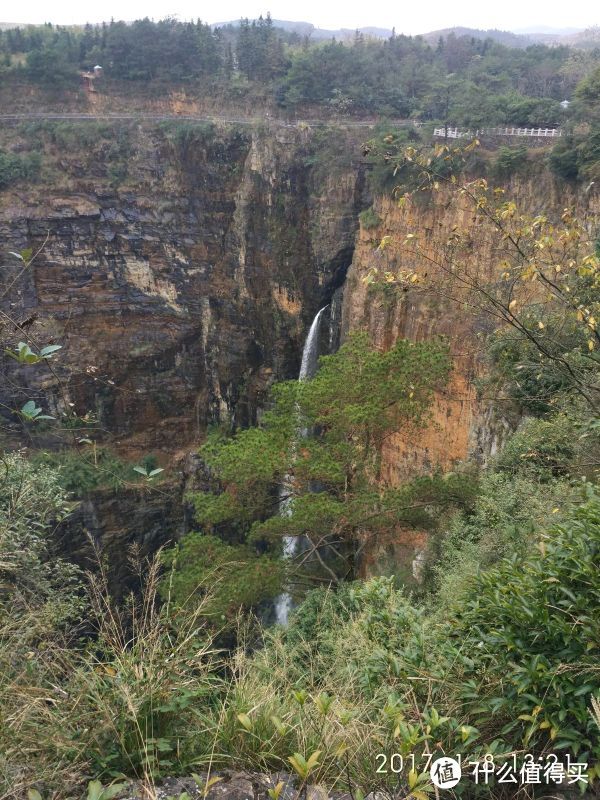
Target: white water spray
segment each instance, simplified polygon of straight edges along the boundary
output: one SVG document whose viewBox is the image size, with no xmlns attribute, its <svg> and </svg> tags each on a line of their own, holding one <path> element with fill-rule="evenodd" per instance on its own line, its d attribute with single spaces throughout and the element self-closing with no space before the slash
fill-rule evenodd
<svg viewBox="0 0 600 800">
<path fill-rule="evenodd" d="M 321 318 L 327 306 L 318 311 L 311 325 L 304 345 L 299 376 L 300 381 L 313 377 L 317 370 L 318 362 L 318 349 Z M 292 609 L 292 598 L 289 592 L 284 592 L 275 599 L 274 607 L 276 623 L 285 626 L 288 622 L 289 614 Z M 291 515 L 292 480 L 290 476 L 286 474 L 279 488 L 279 514 L 284 517 Z M 283 559 L 292 559 L 298 551 L 299 543 L 299 537 L 293 536 L 283 536 Z M 302 429 L 301 436 L 307 436 L 307 431 Z"/>
</svg>

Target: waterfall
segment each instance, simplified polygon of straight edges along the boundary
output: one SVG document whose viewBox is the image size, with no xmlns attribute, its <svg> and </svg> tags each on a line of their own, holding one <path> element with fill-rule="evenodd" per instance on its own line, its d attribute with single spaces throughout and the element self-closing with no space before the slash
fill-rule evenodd
<svg viewBox="0 0 600 800">
<path fill-rule="evenodd" d="M 318 356 L 318 342 L 321 317 L 327 306 L 318 311 L 312 323 L 304 346 L 299 377 L 299 381 L 313 377 L 317 370 Z"/>
<path fill-rule="evenodd" d="M 318 364 L 319 336 L 321 317 L 327 306 L 318 311 L 311 325 L 304 345 L 298 381 L 310 379 L 316 373 Z M 292 609 L 292 598 L 289 592 L 284 592 L 275 599 L 274 607 L 276 624 L 287 625 L 289 614 Z M 279 488 L 279 515 L 284 516 L 290 516 L 291 512 L 292 478 L 286 474 Z M 292 559 L 298 551 L 299 543 L 299 537 L 291 536 L 283 536 L 283 559 Z M 307 436 L 307 432 L 304 428 L 300 433 L 301 437 Z"/>
</svg>

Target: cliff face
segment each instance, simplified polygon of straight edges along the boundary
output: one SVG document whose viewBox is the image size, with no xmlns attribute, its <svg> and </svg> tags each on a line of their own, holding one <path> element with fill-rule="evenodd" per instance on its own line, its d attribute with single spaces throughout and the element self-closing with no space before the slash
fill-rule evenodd
<svg viewBox="0 0 600 800">
<path fill-rule="evenodd" d="M 56 414 L 70 401 L 78 413 L 96 412 L 100 426 L 123 451 L 165 453 L 165 458 L 199 440 L 208 424 L 231 419 L 240 426 L 253 422 L 271 381 L 297 375 L 304 332 L 320 303 L 338 286 L 352 257 L 358 212 L 365 204 L 363 173 L 352 163 L 354 145 L 342 131 L 327 132 L 281 126 L 259 129 L 178 124 L 116 128 L 84 124 L 83 132 L 74 124 L 3 131 L 4 143 L 18 153 L 36 143 L 44 158 L 41 182 L 0 193 L 0 239 L 3 251 L 30 249 L 41 252 L 7 297 L 13 317 L 39 316 L 31 332 L 45 342 L 50 338 L 63 344 L 59 362 L 71 372 L 64 393 L 50 379 L 34 385 L 32 370 L 13 376 L 12 384 L 23 386 L 22 395 L 43 388 L 45 401 Z"/>
<path fill-rule="evenodd" d="M 381 224 L 368 230 L 361 228 L 345 287 L 343 309 L 343 331 L 367 330 L 373 342 L 381 348 L 389 348 L 399 338 L 423 340 L 442 334 L 449 342 L 453 365 L 451 377 L 446 387 L 435 395 L 430 426 L 413 436 L 401 430 L 389 438 L 383 452 L 383 479 L 393 486 L 423 471 L 450 470 L 457 462 L 471 459 L 483 464 L 501 445 L 506 435 L 518 420 L 509 412 L 501 417 L 485 399 L 478 398 L 475 386 L 484 369 L 483 344 L 494 326 L 489 315 L 473 307 L 473 299 L 446 267 L 435 267 L 454 228 L 471 231 L 470 248 L 460 255 L 471 274 L 489 281 L 502 256 L 504 246 L 499 232 L 475 217 L 470 201 L 442 190 L 431 195 L 421 196 L 402 205 L 387 198 L 377 198 L 373 208 Z M 590 236 L 598 236 L 593 222 L 600 210 L 600 194 L 591 187 L 579 194 L 555 183 L 546 172 L 534 179 L 513 179 L 507 187 L 507 196 L 515 200 L 522 211 L 532 215 L 543 213 L 559 218 L 564 208 L 573 207 L 580 218 L 589 220 Z M 396 572 L 398 564 L 402 564 L 417 577 L 426 540 L 424 532 L 398 530 L 389 541 L 379 542 L 365 557 L 363 567 L 366 573 Z M 394 287 L 371 289 L 365 279 L 373 267 L 382 275 L 385 271 L 415 274 L 419 280 L 400 289 Z M 416 255 L 414 246 L 406 238 L 408 234 L 417 234 L 422 255 Z M 385 236 L 387 244 L 382 250 L 379 246 Z"/>
<path fill-rule="evenodd" d="M 39 255 L 0 302 L 14 320 L 36 320 L 28 330 L 42 345 L 54 341 L 63 346 L 55 368 L 65 378 L 62 385 L 42 369 L 22 369 L 11 363 L 0 385 L 0 414 L 15 443 L 23 431 L 8 409 L 31 397 L 56 416 L 71 402 L 79 415 L 91 411 L 99 417 L 97 433 L 129 459 L 152 453 L 166 466 L 196 447 L 209 424 L 230 421 L 242 426 L 255 422 L 273 380 L 297 376 L 304 336 L 317 309 L 328 302 L 343 332 L 366 328 L 377 347 L 389 348 L 399 336 L 418 340 L 441 334 L 449 339 L 454 367 L 450 383 L 435 396 L 430 427 L 413 437 L 402 431 L 389 438 L 383 454 L 383 479 L 392 484 L 437 467 L 447 470 L 468 457 L 483 461 L 498 448 L 510 425 L 477 399 L 474 384 L 482 369 L 482 343 L 490 328 L 489 319 L 474 312 L 451 276 L 410 252 L 405 243 L 407 233 L 418 233 L 426 255 L 434 259 L 456 226 L 473 230 L 467 265 L 488 278 L 501 244 L 496 233 L 477 223 L 466 201 L 456 202 L 442 191 L 403 206 L 382 197 L 373 206 L 381 222 L 376 228 L 358 230 L 358 214 L 368 203 L 364 174 L 356 156 L 367 132 L 279 125 L 219 127 L 173 120 L 163 124 L 36 123 L 0 130 L 0 147 L 18 154 L 41 153 L 42 169 L 39 182 L 0 191 L 0 240 L 4 253 L 30 248 Z M 165 516 L 143 491 L 117 503 L 105 492 L 80 509 L 76 524 L 115 549 L 132 540 L 152 548 L 185 530 L 187 522 L 181 508 Z M 516 179 L 507 188 L 527 212 L 560 211 L 569 204 L 590 218 L 600 210 L 598 192 L 571 193 L 546 178 Z M 402 532 L 366 556 L 366 568 L 374 572 L 418 559 L 425 542 L 424 532 Z M 424 281 L 399 292 L 372 291 L 363 280 L 374 265 L 382 271 L 413 270 Z M 22 335 L 5 323 L 2 338 L 13 347 Z M 4 271 L 8 282 L 19 273 L 19 265 Z M 339 290 L 350 264 L 341 309 Z M 36 443 L 52 445 L 42 434 Z M 377 248 L 384 236 L 388 243 L 384 250 Z"/>
<path fill-rule="evenodd" d="M 489 282 L 505 252 L 501 234 L 475 214 L 470 199 L 442 190 L 401 204 L 386 198 L 375 199 L 374 210 L 381 222 L 377 227 L 360 231 L 353 261 L 348 273 L 344 295 L 343 326 L 345 331 L 366 329 L 377 346 L 388 349 L 399 337 L 422 341 L 437 335 L 447 337 L 454 368 L 448 385 L 436 395 L 432 413 L 432 424 L 413 439 L 400 431 L 387 443 L 384 455 L 384 479 L 393 484 L 416 472 L 435 468 L 450 469 L 457 461 L 469 458 L 484 461 L 495 452 L 502 439 L 506 421 L 491 418 L 489 408 L 477 399 L 474 383 L 481 374 L 484 339 L 494 327 L 490 316 L 473 305 L 473 297 L 450 272 L 448 265 L 435 266 L 443 261 L 443 250 L 454 229 L 469 230 L 471 238 L 468 250 L 459 255 L 470 275 Z M 592 223 L 600 210 L 600 194 L 592 189 L 576 193 L 554 182 L 546 172 L 534 179 L 514 179 L 506 186 L 507 196 L 516 201 L 520 210 L 531 215 L 543 213 L 559 218 L 564 208 L 573 207 L 580 218 L 589 220 L 591 236 L 597 235 Z M 373 267 L 380 273 L 404 271 L 419 278 L 413 285 L 409 280 L 405 288 L 370 288 L 365 279 Z M 419 239 L 419 255 L 406 237 L 415 233 Z M 383 249 L 378 246 L 385 236 L 387 245 Z"/>
</svg>

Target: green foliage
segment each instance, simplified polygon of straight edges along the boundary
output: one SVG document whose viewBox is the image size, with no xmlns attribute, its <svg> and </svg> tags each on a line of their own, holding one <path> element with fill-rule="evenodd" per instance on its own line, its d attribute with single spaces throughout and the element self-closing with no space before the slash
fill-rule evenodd
<svg viewBox="0 0 600 800">
<path fill-rule="evenodd" d="M 544 314 L 542 309 L 534 307 L 526 316 L 527 329 L 535 331 L 543 324 L 544 337 L 541 349 L 536 339 L 540 334 L 531 337 L 508 327 L 496 331 L 487 344 L 487 350 L 491 364 L 490 375 L 485 383 L 500 385 L 507 395 L 517 401 L 518 405 L 527 413 L 540 416 L 553 411 L 559 402 L 573 392 L 575 381 L 581 376 L 586 383 L 593 383 L 598 370 L 598 364 L 588 345 L 589 335 L 584 328 L 562 314 L 554 311 Z M 573 289 L 583 302 L 593 301 L 592 281 L 577 277 L 573 283 Z"/>
<path fill-rule="evenodd" d="M 0 623 L 11 614 L 16 620 L 26 607 L 34 607 L 39 625 L 59 625 L 79 612 L 81 605 L 79 598 L 79 573 L 76 568 L 57 556 L 52 538 L 52 529 L 69 511 L 66 494 L 61 486 L 57 471 L 43 465 L 34 465 L 18 453 L 3 453 L 0 459 Z"/>
<path fill-rule="evenodd" d="M 74 83 L 77 78 L 75 66 L 70 60 L 67 53 L 61 47 L 44 44 L 40 47 L 32 50 L 27 54 L 26 73 L 32 82 L 40 84 L 45 87 L 64 87 Z"/>
<path fill-rule="evenodd" d="M 262 14 L 258 19 L 251 22 L 247 19 L 241 20 L 237 38 L 236 51 L 240 72 L 250 80 L 265 82 L 272 80 L 282 74 L 286 68 L 283 46 L 281 39 L 273 25 L 270 14 L 263 18 Z"/>
<path fill-rule="evenodd" d="M 331 545 L 349 550 L 347 559 L 337 550 L 342 574 L 352 570 L 352 553 L 365 526 L 369 536 L 391 529 L 400 519 L 415 525 L 434 524 L 440 508 L 460 501 L 465 490 L 460 476 L 425 478 L 402 488 L 382 490 L 372 482 L 379 477 L 381 446 L 388 433 L 401 427 L 417 429 L 426 423 L 434 389 L 445 381 L 449 367 L 447 346 L 439 340 L 420 344 L 401 340 L 385 353 L 373 350 L 365 334 L 357 334 L 349 338 L 335 355 L 321 357 L 319 370 L 312 380 L 279 384 L 273 388 L 273 407 L 264 417 L 261 427 L 240 431 L 228 440 L 214 435 L 200 451 L 223 491 L 196 493 L 193 498 L 198 522 L 208 531 L 226 525 L 242 539 L 276 551 L 284 535 L 303 536 L 313 547 Z M 280 501 L 276 488 L 284 484 L 289 495 L 286 515 L 278 515 Z"/>
<path fill-rule="evenodd" d="M 177 546 L 164 554 L 164 564 L 172 569 L 162 581 L 161 593 L 178 606 L 202 605 L 203 613 L 219 625 L 234 622 L 240 610 L 250 608 L 259 604 L 261 600 L 275 596 L 281 589 L 283 574 L 282 566 L 270 557 L 261 557 L 249 547 L 242 545 L 230 545 L 215 536 L 188 533 Z"/>
<path fill-rule="evenodd" d="M 445 594 L 420 606 L 394 587 L 392 579 L 378 578 L 344 587 L 338 597 L 322 591 L 308 597 L 282 635 L 269 638 L 265 650 L 237 664 L 236 681 L 227 714 L 250 708 L 251 736 L 239 736 L 227 744 L 243 762 L 271 766 L 290 752 L 321 752 L 322 774 L 336 774 L 335 755 L 340 735 L 352 750 L 347 776 L 360 785 L 365 756 L 374 738 L 381 751 L 392 741 L 394 751 L 420 757 L 427 749 L 461 753 L 466 759 L 487 753 L 566 751 L 593 766 L 600 757 L 599 743 L 589 705 L 600 688 L 598 665 L 600 518 L 600 495 L 588 485 L 584 501 L 566 508 L 561 524 L 537 529 L 512 555 L 475 575 L 463 576 L 463 592 L 452 600 Z M 327 697 L 335 724 L 311 727 L 313 711 L 320 696 Z M 355 728 L 357 719 L 366 726 L 363 734 Z M 268 723 L 275 716 L 279 734 Z"/>
<path fill-rule="evenodd" d="M 165 134 L 167 138 L 174 142 L 178 148 L 181 155 L 184 157 L 189 148 L 197 147 L 203 145 L 207 145 L 215 135 L 215 127 L 213 123 L 207 122 L 173 121 L 171 120 L 160 123 L 160 128 Z"/>
<path fill-rule="evenodd" d="M 549 158 L 549 166 L 554 173 L 563 179 L 571 181 L 580 180 L 594 180 L 600 177 L 600 131 L 596 124 L 587 134 L 574 134 L 567 137 L 555 146 Z"/>
<path fill-rule="evenodd" d="M 41 348 L 38 354 L 34 352 L 27 343 L 19 342 L 17 348 L 13 350 L 5 350 L 5 354 L 17 361 L 19 363 L 28 365 L 38 363 L 43 360 L 47 360 L 51 358 L 55 352 L 61 349 L 62 345 L 49 345 Z"/>
<path fill-rule="evenodd" d="M 147 481 L 150 481 L 156 477 L 165 470 L 159 467 L 151 469 L 147 466 L 137 465 L 133 467 L 134 471 L 141 475 L 145 477 Z"/>
<path fill-rule="evenodd" d="M 114 783 L 109 786 L 104 786 L 99 780 L 95 780 L 89 782 L 87 791 L 86 800 L 111 800 L 124 791 L 127 787 L 127 783 Z"/>
<path fill-rule="evenodd" d="M 110 91 L 116 82 L 143 85 L 146 91 L 159 95 L 165 86 L 182 85 L 200 94 L 230 98 L 247 97 L 258 103 L 277 103 L 280 107 L 295 109 L 320 107 L 326 115 L 388 115 L 478 127 L 505 124 L 533 126 L 553 125 L 563 116 L 558 102 L 572 94 L 583 76 L 574 107 L 589 108 L 593 117 L 597 94 L 594 58 L 584 59 L 570 48 L 537 46 L 516 49 L 495 41 L 451 34 L 432 46 L 419 37 L 393 35 L 384 42 L 357 34 L 352 42 L 315 41 L 276 27 L 269 15 L 213 29 L 203 22 L 180 22 L 172 18 L 155 21 L 145 18 L 126 23 L 117 20 L 100 26 L 69 27 L 44 25 L 0 31 L 0 61 L 4 75 L 36 83 L 47 92 L 79 85 L 78 70 L 89 70 L 97 63 L 104 65 L 104 76 L 96 82 L 97 91 Z"/>
<path fill-rule="evenodd" d="M 549 165 L 552 172 L 561 178 L 568 181 L 575 181 L 579 176 L 580 161 L 574 137 L 570 136 L 561 140 L 553 149 L 549 157 Z"/>
<path fill-rule="evenodd" d="M 17 183 L 24 182 L 30 182 L 36 180 L 39 174 L 41 166 L 41 156 L 37 153 L 26 154 L 22 156 L 17 154 L 0 150 L 0 190 Z"/>
<path fill-rule="evenodd" d="M 471 577 L 506 557 L 513 555 L 524 556 L 532 545 L 534 531 L 555 522 L 575 494 L 568 480 L 539 480 L 536 471 L 516 461 L 514 470 L 490 468 L 481 475 L 477 496 L 470 507 L 455 514 L 450 521 L 443 535 L 432 539 L 427 559 L 426 580 L 435 596 L 435 602 L 443 606 L 458 603 Z M 512 438 L 521 439 L 521 435 Z"/>
<path fill-rule="evenodd" d="M 24 422 L 33 422 L 45 420 L 51 420 L 55 418 L 53 416 L 42 413 L 42 408 L 36 406 L 34 401 L 28 400 L 22 407 L 18 413 Z"/>
<path fill-rule="evenodd" d="M 600 495 L 589 486 L 584 502 L 569 513 L 561 524 L 547 531 L 541 531 L 538 546 L 523 559 L 516 555 L 475 579 L 462 607 L 458 610 L 457 641 L 468 635 L 478 648 L 475 663 L 466 675 L 467 687 L 463 694 L 475 724 L 494 729 L 509 747 L 523 746 L 535 750 L 550 746 L 554 751 L 568 750 L 583 760 L 597 762 L 600 757 L 600 745 L 588 707 L 590 699 L 600 688 L 600 674 L 598 670 L 600 623 Z M 479 688 L 475 699 L 468 701 L 472 681 L 488 686 L 484 694 Z"/>
<path fill-rule="evenodd" d="M 528 162 L 528 153 L 526 145 L 521 145 L 516 147 L 501 146 L 498 150 L 493 167 L 495 173 L 498 177 L 505 178 L 509 177 L 518 173 L 524 169 Z"/>
<path fill-rule="evenodd" d="M 378 227 L 381 223 L 381 218 L 377 214 L 371 206 L 359 215 L 359 219 L 362 227 L 366 230 L 370 230 Z"/>
<path fill-rule="evenodd" d="M 134 466 L 122 460 L 108 449 L 98 449 L 94 448 L 90 450 L 81 448 L 77 450 L 71 449 L 54 452 L 38 451 L 32 455 L 32 463 L 39 465 L 46 465 L 55 469 L 56 479 L 65 492 L 71 493 L 76 497 L 81 497 L 97 489 L 106 488 L 116 489 L 122 488 L 125 483 L 138 481 L 138 473 L 134 470 Z M 144 476 L 148 478 L 148 473 L 144 471 Z"/>
<path fill-rule="evenodd" d="M 105 785 L 115 778 L 134 777 L 148 779 L 180 773 L 210 758 L 218 697 L 224 686 L 200 605 L 189 611 L 156 602 L 159 567 L 157 562 L 140 564 L 141 592 L 120 605 L 110 597 L 105 571 L 90 580 L 86 593 L 89 623 L 94 631 L 94 639 L 80 640 L 73 628 L 70 640 L 40 629 L 35 620 L 35 608 L 22 617 L 20 626 L 0 619 L 0 699 L 3 711 L 3 724 L 0 733 L 0 787 L 24 794 L 24 786 L 43 781 L 50 796 L 79 796 L 83 779 L 95 776 L 88 788 L 89 796 L 112 797 L 115 791 Z M 36 630 L 35 658 L 28 638 L 30 625 Z"/>
<path fill-rule="evenodd" d="M 419 141 L 418 133 L 409 128 L 394 128 L 382 125 L 373 138 L 364 146 L 365 156 L 370 165 L 369 182 L 374 192 L 387 194 L 397 186 L 408 180 L 409 176 L 409 170 L 398 169 L 398 165 L 394 160 L 408 145 Z"/>
<path fill-rule="evenodd" d="M 543 419 L 526 419 L 516 434 L 511 437 L 496 460 L 496 467 L 499 471 L 533 477 L 542 483 L 572 473 L 576 455 L 581 446 L 580 440 L 581 433 L 575 420 L 566 414 L 559 414 L 554 417 Z"/>
</svg>

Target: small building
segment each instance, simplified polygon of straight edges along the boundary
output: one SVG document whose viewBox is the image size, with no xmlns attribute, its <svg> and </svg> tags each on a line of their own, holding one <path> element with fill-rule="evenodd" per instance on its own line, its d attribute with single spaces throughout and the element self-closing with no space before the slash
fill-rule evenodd
<svg viewBox="0 0 600 800">
<path fill-rule="evenodd" d="M 91 71 L 83 72 L 80 73 L 84 89 L 88 92 L 94 93 L 96 90 L 94 86 L 95 80 L 101 77 L 103 73 L 103 68 L 99 65 L 95 65 Z"/>
<path fill-rule="evenodd" d="M 566 111 L 569 107 L 570 105 L 570 101 L 566 100 L 563 100 L 560 104 L 561 108 Z"/>
</svg>

